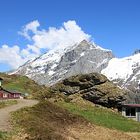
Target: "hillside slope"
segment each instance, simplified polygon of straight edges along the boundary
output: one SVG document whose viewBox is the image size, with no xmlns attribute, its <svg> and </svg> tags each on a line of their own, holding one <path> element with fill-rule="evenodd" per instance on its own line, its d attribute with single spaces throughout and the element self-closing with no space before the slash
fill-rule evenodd
<svg viewBox="0 0 140 140">
<path fill-rule="evenodd" d="M 94 103 L 103 105 L 109 107 L 118 107 L 124 99 L 123 95 L 126 93 L 111 82 L 103 75 L 96 73 L 89 74 L 72 76 L 56 84 L 49 88 L 44 87 L 42 92 L 42 86 L 38 85 L 26 77 L 18 76 L 15 75 L 9 76 L 2 74 L 1 73 L 1 77 L 5 79 L 4 86 L 11 87 L 12 82 L 12 88 L 17 87 L 19 83 L 21 90 L 30 89 L 31 93 L 36 91 L 41 90 L 38 97 L 40 97 L 40 103 L 31 108 L 25 108 L 13 113 L 12 121 L 14 126 L 13 129 L 13 133 L 7 134 L 7 140 L 33 140 L 37 139 L 46 140 L 55 140 L 53 139 L 62 140 L 77 140 L 75 139 L 84 140 L 91 140 L 95 139 L 102 140 L 108 140 L 113 138 L 115 140 L 137 140 L 135 137 L 125 133 L 130 131 L 133 132 L 137 132 L 140 127 L 139 123 L 129 120 L 123 117 L 117 113 L 97 105 L 92 104 Z M 28 85 L 25 83 L 28 82 Z"/>
<path fill-rule="evenodd" d="M 14 121 L 15 127 L 15 131 L 18 132 L 9 139 L 12 140 L 27 140 L 25 139 L 32 140 L 78 140 L 91 140 L 95 139 L 102 140 L 131 140 L 136 140 L 135 138 L 123 132 L 117 130 L 113 130 L 103 127 L 95 125 L 90 122 L 86 120 L 82 117 L 71 113 L 65 109 L 49 102 L 42 102 L 34 107 L 30 108 L 23 109 L 13 114 Z"/>
<path fill-rule="evenodd" d="M 15 75 L 16 74 L 12 75 L 8 75 L 3 73 L 0 73 L 0 77 L 4 79 L 3 80 L 2 84 L 3 88 L 7 89 L 8 90 L 12 90 L 17 91 L 23 93 L 27 93 L 31 96 L 33 97 L 34 96 L 40 93 L 40 91 L 43 91 L 45 87 L 44 86 L 40 86 L 34 81 L 25 76 Z"/>
</svg>

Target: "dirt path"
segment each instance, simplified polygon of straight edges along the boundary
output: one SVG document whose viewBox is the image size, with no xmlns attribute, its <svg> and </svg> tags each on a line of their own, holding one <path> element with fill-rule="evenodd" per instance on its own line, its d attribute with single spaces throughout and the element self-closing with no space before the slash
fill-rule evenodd
<svg viewBox="0 0 140 140">
<path fill-rule="evenodd" d="M 0 109 L 0 131 L 9 131 L 11 127 L 10 126 L 10 122 L 9 121 L 10 117 L 10 113 L 24 107 L 28 106 L 32 106 L 38 103 L 38 101 L 34 100 L 30 100 L 20 99 L 22 100 L 18 100 L 18 104 L 7 107 Z"/>
</svg>

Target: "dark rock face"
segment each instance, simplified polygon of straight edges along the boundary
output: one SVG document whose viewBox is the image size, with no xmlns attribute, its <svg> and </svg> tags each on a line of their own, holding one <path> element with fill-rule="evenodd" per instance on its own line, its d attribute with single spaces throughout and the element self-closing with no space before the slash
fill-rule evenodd
<svg viewBox="0 0 140 140">
<path fill-rule="evenodd" d="M 92 102 L 96 104 L 99 104 L 103 106 L 110 107 L 119 107 L 125 99 L 124 95 L 126 94 L 126 91 L 123 90 L 116 86 L 111 82 L 103 75 L 96 73 L 92 73 L 88 74 L 80 75 L 73 76 L 62 81 L 58 83 L 51 87 L 54 93 L 62 93 L 69 96 L 70 95 L 79 93 L 78 94 L 83 98 Z"/>
</svg>

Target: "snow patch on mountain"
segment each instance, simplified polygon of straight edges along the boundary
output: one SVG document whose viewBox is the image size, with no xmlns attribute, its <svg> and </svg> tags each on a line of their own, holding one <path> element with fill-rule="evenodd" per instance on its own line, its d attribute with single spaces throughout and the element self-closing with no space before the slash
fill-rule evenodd
<svg viewBox="0 0 140 140">
<path fill-rule="evenodd" d="M 85 53 L 83 51 L 80 55 L 81 57 L 84 56 Z"/>
<path fill-rule="evenodd" d="M 103 69 L 101 73 L 107 76 L 110 80 L 119 79 L 124 79 L 122 80 L 127 81 L 128 78 L 134 73 L 134 69 L 140 66 L 140 54 L 136 54 L 129 57 L 121 58 L 113 58 L 109 61 L 108 66 L 104 69 Z"/>
<path fill-rule="evenodd" d="M 49 77 L 50 76 L 54 74 L 55 72 L 51 70 L 51 71 L 48 72 Z"/>
</svg>

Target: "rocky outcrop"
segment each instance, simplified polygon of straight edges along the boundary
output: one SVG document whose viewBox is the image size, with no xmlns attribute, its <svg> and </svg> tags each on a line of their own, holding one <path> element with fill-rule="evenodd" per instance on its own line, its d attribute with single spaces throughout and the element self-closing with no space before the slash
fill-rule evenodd
<svg viewBox="0 0 140 140">
<path fill-rule="evenodd" d="M 96 73 L 92 73 L 88 74 L 80 75 L 73 76 L 62 81 L 52 86 L 51 88 L 54 93 L 62 93 L 68 96 L 70 95 L 79 94 L 82 98 L 90 101 L 96 104 L 97 104 L 108 107 L 119 107 L 125 99 L 124 95 L 126 94 L 126 91 L 123 90 L 116 86 L 111 82 L 103 75 Z"/>
</svg>

